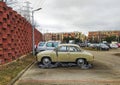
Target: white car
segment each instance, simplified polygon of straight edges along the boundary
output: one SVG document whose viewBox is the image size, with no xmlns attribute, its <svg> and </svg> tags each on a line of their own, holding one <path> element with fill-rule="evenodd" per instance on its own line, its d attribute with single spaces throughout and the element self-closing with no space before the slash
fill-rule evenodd
<svg viewBox="0 0 120 85">
<path fill-rule="evenodd" d="M 37 53 L 43 51 L 48 50 L 52 50 L 56 48 L 60 43 L 59 41 L 49 41 L 47 42 L 40 42 L 37 47 L 36 51 Z"/>
<path fill-rule="evenodd" d="M 116 44 L 110 44 L 110 48 L 118 48 L 118 45 Z"/>
</svg>

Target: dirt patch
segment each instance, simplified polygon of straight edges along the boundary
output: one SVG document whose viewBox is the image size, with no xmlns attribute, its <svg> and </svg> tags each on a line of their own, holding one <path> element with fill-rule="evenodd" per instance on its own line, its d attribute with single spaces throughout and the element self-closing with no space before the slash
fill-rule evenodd
<svg viewBox="0 0 120 85">
<path fill-rule="evenodd" d="M 102 62 L 98 61 L 94 61 L 93 64 L 93 69 L 91 70 L 111 70 L 111 68 Z"/>
<path fill-rule="evenodd" d="M 10 63 L 6 65 L 0 66 L 0 85 L 7 85 L 9 81 L 10 82 L 14 77 L 16 77 L 19 72 L 20 72 L 27 66 L 35 60 L 33 56 L 31 55 L 33 54 L 30 54 L 24 57 L 25 58 L 18 59 L 14 62 Z"/>
<path fill-rule="evenodd" d="M 120 57 L 120 53 L 115 53 L 117 54 L 113 54 L 116 56 Z"/>
</svg>

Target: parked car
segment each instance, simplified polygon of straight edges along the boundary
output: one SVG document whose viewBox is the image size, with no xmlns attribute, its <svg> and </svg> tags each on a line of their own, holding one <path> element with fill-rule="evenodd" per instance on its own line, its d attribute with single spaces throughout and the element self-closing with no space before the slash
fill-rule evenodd
<svg viewBox="0 0 120 85">
<path fill-rule="evenodd" d="M 110 44 L 110 47 L 113 48 L 118 48 L 118 45 L 116 44 Z"/>
<path fill-rule="evenodd" d="M 120 47 L 120 43 L 117 43 L 118 47 Z"/>
<path fill-rule="evenodd" d="M 47 42 L 41 42 L 38 44 L 36 52 L 38 53 L 39 52 L 47 50 L 52 50 L 57 47 L 60 43 L 59 41 L 49 41 Z"/>
<path fill-rule="evenodd" d="M 79 43 L 77 44 L 81 47 L 85 47 L 88 46 L 84 43 Z"/>
<path fill-rule="evenodd" d="M 49 51 L 51 50 L 47 51 L 43 51 L 37 54 L 37 61 L 42 63 L 44 65 L 48 65 L 48 67 L 51 63 L 56 62 L 74 62 L 79 66 L 83 65 L 84 64 L 92 63 L 94 59 L 94 56 L 92 54 L 81 49 L 78 45 L 74 44 L 60 44 L 58 47 L 53 50 Z"/>
<path fill-rule="evenodd" d="M 87 47 L 89 47 L 91 43 L 87 43 Z"/>
<path fill-rule="evenodd" d="M 93 43 L 88 46 L 92 48 L 97 48 L 98 43 L 97 45 L 97 43 Z"/>
<path fill-rule="evenodd" d="M 100 44 L 97 44 L 97 49 L 100 50 L 109 50 L 109 48 L 106 44 L 102 43 L 98 43 Z"/>
</svg>

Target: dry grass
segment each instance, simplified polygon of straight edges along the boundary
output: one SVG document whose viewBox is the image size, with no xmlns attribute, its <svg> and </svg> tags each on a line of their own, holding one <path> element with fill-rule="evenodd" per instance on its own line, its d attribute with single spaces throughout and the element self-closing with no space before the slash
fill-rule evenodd
<svg viewBox="0 0 120 85">
<path fill-rule="evenodd" d="M 6 85 L 14 78 L 24 69 L 30 64 L 34 61 L 35 61 L 35 57 L 30 54 L 20 59 L 18 59 L 14 62 L 11 63 L 7 65 L 0 66 L 0 85 Z"/>
</svg>

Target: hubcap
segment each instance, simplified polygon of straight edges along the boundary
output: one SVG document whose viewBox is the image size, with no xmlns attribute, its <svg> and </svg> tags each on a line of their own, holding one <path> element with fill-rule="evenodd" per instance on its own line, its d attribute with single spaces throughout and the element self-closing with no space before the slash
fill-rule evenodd
<svg viewBox="0 0 120 85">
<path fill-rule="evenodd" d="M 48 58 L 44 58 L 46 59 L 43 59 L 43 64 L 45 65 L 49 65 L 51 63 L 49 59 Z"/>
<path fill-rule="evenodd" d="M 83 59 L 79 59 L 77 62 L 78 66 L 84 65 L 84 60 Z"/>
</svg>

